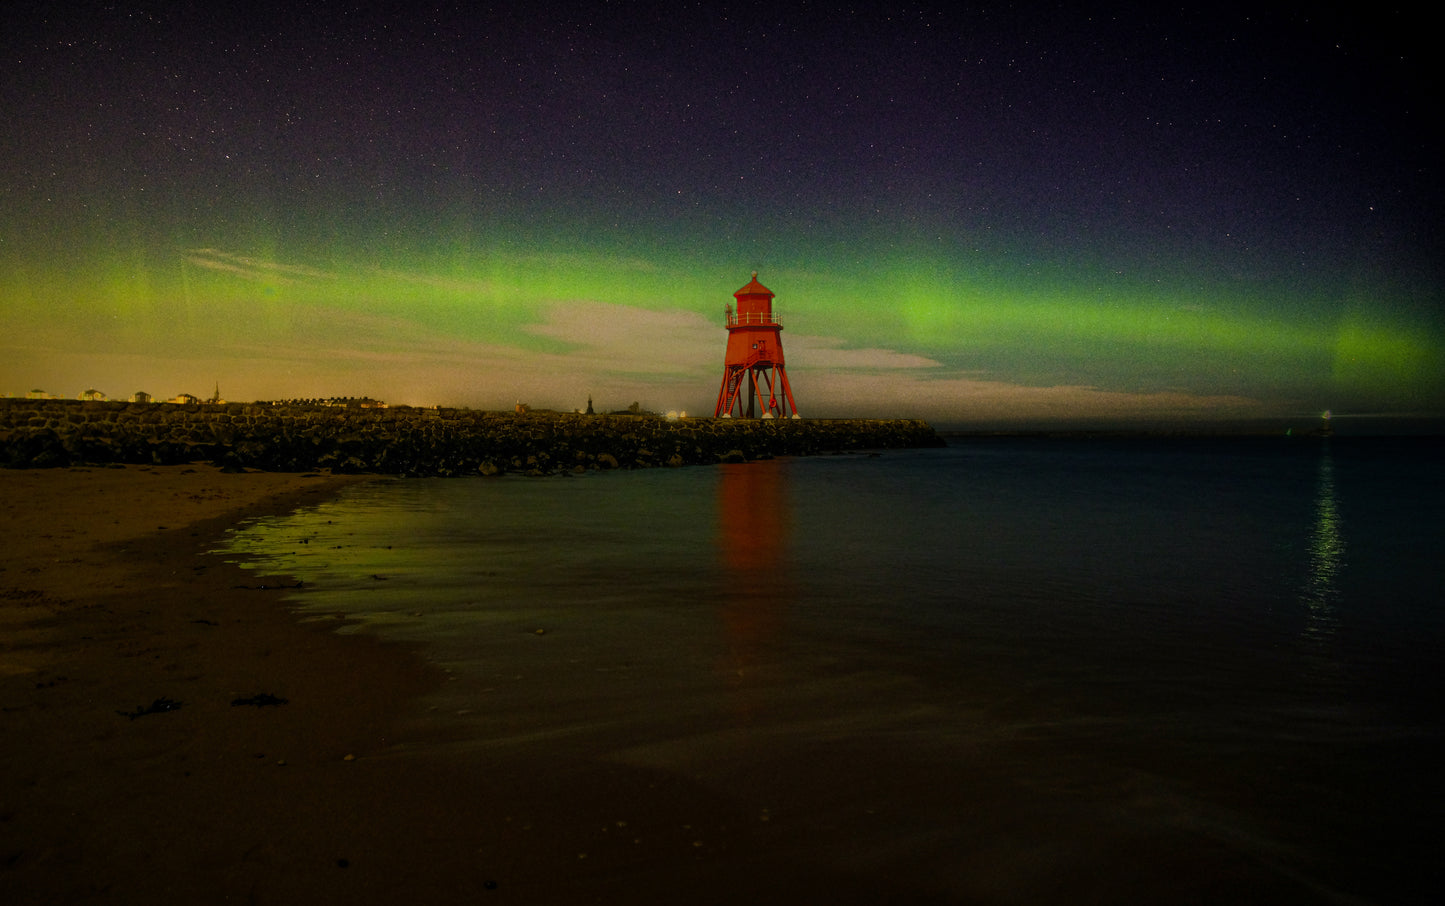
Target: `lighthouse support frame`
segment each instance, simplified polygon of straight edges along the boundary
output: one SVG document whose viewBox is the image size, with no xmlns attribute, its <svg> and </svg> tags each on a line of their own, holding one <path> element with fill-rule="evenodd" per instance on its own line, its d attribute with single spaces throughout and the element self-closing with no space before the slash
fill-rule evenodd
<svg viewBox="0 0 1445 906">
<path fill-rule="evenodd" d="M 798 412 L 786 371 L 781 340 L 782 323 L 772 310 L 773 292 L 757 281 L 757 273 L 753 272 L 751 282 L 734 293 L 737 307 L 728 306 L 725 313 L 728 338 L 723 376 L 713 417 L 799 418 Z"/>
<path fill-rule="evenodd" d="M 784 365 L 770 363 L 726 364 L 714 417 L 760 417 L 791 417 L 797 415 L 797 410 Z"/>
</svg>

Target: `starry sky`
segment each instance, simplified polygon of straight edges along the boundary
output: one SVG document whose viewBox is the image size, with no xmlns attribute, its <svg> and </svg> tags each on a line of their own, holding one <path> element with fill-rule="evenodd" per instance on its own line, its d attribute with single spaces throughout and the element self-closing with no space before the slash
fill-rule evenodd
<svg viewBox="0 0 1445 906">
<path fill-rule="evenodd" d="M 724 307 L 754 272 L 775 294 L 790 379 L 803 416 L 890 415 L 969 425 L 1089 421 L 1140 422 L 1445 414 L 1438 119 L 1423 13 L 1281 5 L 996 4 L 658 3 L 76 3 L 14 1 L 0 13 L 0 393 L 200 395 L 240 400 L 370 395 L 395 403 L 491 408 L 643 407 L 711 415 L 722 371 Z"/>
</svg>

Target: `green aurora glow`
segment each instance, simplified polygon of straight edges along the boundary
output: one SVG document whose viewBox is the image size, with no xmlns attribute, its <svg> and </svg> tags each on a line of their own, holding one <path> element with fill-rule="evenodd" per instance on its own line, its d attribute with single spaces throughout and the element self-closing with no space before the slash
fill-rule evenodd
<svg viewBox="0 0 1445 906">
<path fill-rule="evenodd" d="M 836 348 L 891 349 L 929 358 L 936 365 L 897 372 L 912 385 L 919 410 L 933 417 L 966 418 L 968 398 L 928 398 L 930 384 L 963 375 L 1030 386 L 1087 386 L 1123 393 L 1183 392 L 1257 400 L 1260 415 L 1360 405 L 1409 411 L 1440 395 L 1441 343 L 1429 325 L 1387 314 L 1399 306 L 1359 305 L 1336 317 L 1275 315 L 1293 309 L 1264 298 L 1230 295 L 1198 279 L 1181 288 L 1116 280 L 1113 287 L 1095 277 L 975 276 L 964 267 L 941 260 L 827 261 L 796 251 L 786 259 L 765 261 L 761 276 L 778 293 L 777 308 L 786 320 L 785 349 L 796 335 L 828 338 Z M 690 311 L 714 322 L 718 360 L 724 342 L 719 312 L 748 272 L 712 258 L 696 260 L 615 249 L 557 251 L 504 248 L 485 253 L 415 254 L 384 261 L 304 260 L 273 244 L 244 254 L 201 248 L 148 251 L 121 249 L 84 261 L 7 263 L 0 282 L 12 327 L 7 361 L 26 361 L 26 347 L 12 345 L 32 330 L 66 331 L 76 351 L 164 359 L 207 349 L 223 360 L 229 347 L 286 346 L 316 319 L 332 319 L 337 339 L 350 335 L 347 319 L 383 320 L 389 331 L 534 352 L 564 353 L 572 344 L 529 331 L 554 306 L 585 300 L 653 312 Z M 790 359 L 796 382 L 834 414 L 846 401 L 830 401 L 821 387 L 831 376 L 796 352 Z M 702 360 L 676 394 L 696 411 L 705 407 L 718 361 Z M 400 402 L 505 406 L 515 393 L 502 389 L 464 399 L 396 399 Z M 296 387 L 295 396 L 350 392 L 352 388 Z M 245 375 L 225 372 L 218 379 L 244 393 Z M 387 389 L 358 376 L 366 392 L 387 397 Z M 569 407 L 572 399 L 556 398 L 534 404 Z M 624 351 L 645 360 L 646 348 Z M 479 385 L 497 378 L 478 374 Z"/>
<path fill-rule="evenodd" d="M 586 402 L 711 412 L 725 343 L 722 310 L 753 270 L 776 293 L 792 385 L 804 415 L 919 415 L 949 424 L 1071 420 L 1186 421 L 1386 412 L 1445 417 L 1445 302 L 1438 260 L 1439 183 L 1429 59 L 1406 13 L 1360 23 L 1288 12 L 1142 10 L 1126 19 L 1063 6 L 1046 18 L 992 7 L 926 3 L 907 13 L 840 12 L 829 24 L 775 10 L 655 9 L 624 4 L 602 18 L 582 6 L 543 16 L 514 5 L 441 5 L 423 14 L 357 9 L 333 17 L 262 2 L 238 18 L 143 4 L 68 14 L 66 4 L 26 6 L 0 29 L 0 103 L 11 123 L 0 154 L 0 392 L 207 394 L 216 383 L 229 399 L 373 395 L 397 404 L 575 408 Z"/>
</svg>

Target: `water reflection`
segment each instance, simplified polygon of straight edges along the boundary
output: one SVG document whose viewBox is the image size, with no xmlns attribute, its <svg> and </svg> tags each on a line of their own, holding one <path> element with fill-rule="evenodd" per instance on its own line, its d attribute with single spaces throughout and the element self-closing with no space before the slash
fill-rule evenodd
<svg viewBox="0 0 1445 906">
<path fill-rule="evenodd" d="M 1346 548 L 1338 506 L 1332 453 L 1327 443 L 1322 450 L 1318 466 L 1314 507 L 1314 518 L 1309 546 L 1309 570 L 1301 596 L 1308 610 L 1308 621 L 1305 636 L 1321 639 L 1333 636 L 1337 625 L 1336 609 L 1339 596 L 1339 578 Z"/>
<path fill-rule="evenodd" d="M 718 522 L 717 555 L 725 593 L 721 614 L 727 645 L 727 659 L 723 667 L 737 685 L 747 685 L 753 673 L 766 660 L 765 648 L 779 633 L 786 603 L 793 593 L 790 566 L 789 538 L 791 526 L 786 464 L 778 461 L 720 465 L 717 502 Z M 741 700 L 738 707 L 750 711 L 754 704 Z"/>
</svg>

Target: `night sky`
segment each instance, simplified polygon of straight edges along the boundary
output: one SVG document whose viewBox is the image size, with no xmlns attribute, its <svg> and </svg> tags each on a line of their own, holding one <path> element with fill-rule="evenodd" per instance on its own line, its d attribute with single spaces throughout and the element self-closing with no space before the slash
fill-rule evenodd
<svg viewBox="0 0 1445 906">
<path fill-rule="evenodd" d="M 0 14 L 0 393 L 200 395 L 238 400 L 369 395 L 394 403 L 575 409 L 587 403 L 711 414 L 722 372 L 724 306 L 754 272 L 775 294 L 792 386 L 803 415 L 901 415 L 962 424 L 1088 419 L 1169 421 L 1445 413 L 1445 320 L 1442 303 L 1437 65 L 1427 62 L 1425 15 L 1369 4 L 1347 10 L 1091 7 L 1074 3 L 998 5 L 289 3 L 11 3 Z"/>
</svg>

